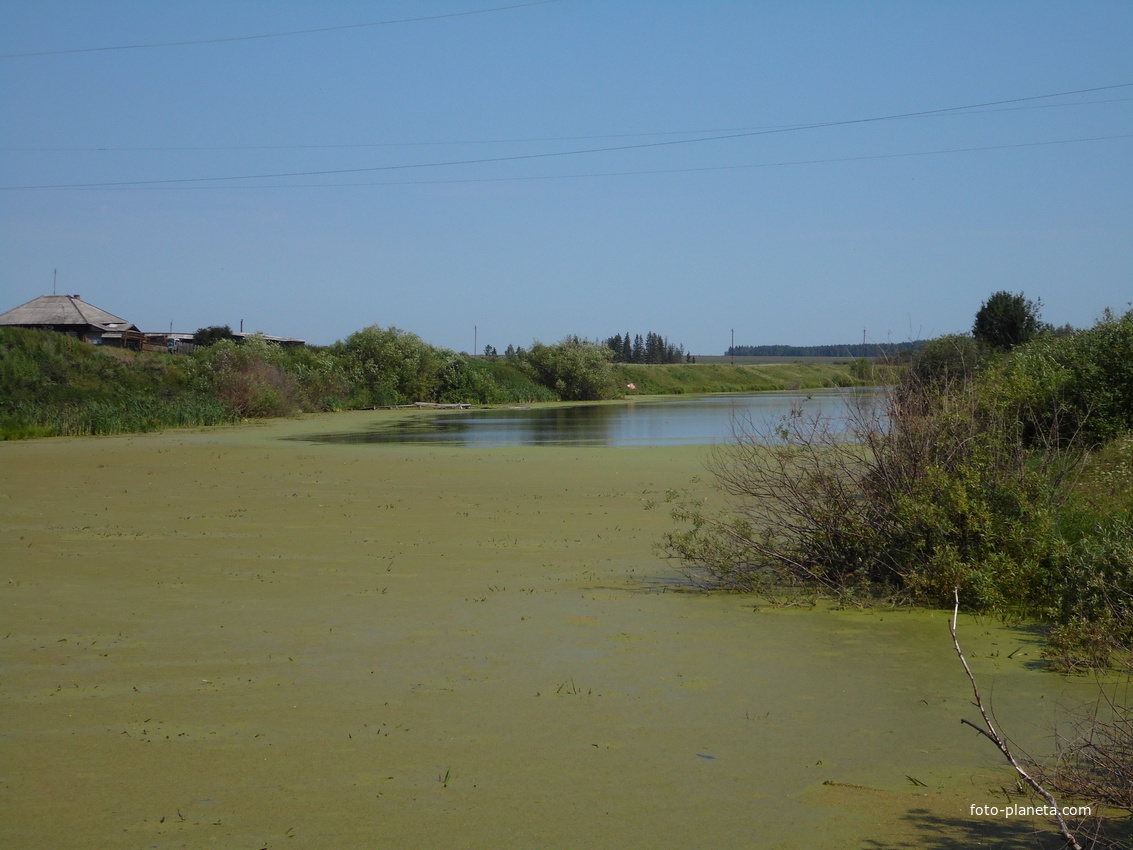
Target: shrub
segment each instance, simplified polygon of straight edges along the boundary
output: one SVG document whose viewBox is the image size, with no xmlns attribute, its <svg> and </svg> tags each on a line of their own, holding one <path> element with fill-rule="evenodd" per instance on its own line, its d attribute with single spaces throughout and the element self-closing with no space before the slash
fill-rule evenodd
<svg viewBox="0 0 1133 850">
<path fill-rule="evenodd" d="M 198 386 L 213 395 L 238 416 L 248 418 L 292 415 L 302 409 L 300 392 L 297 381 L 283 367 L 285 355 L 280 346 L 269 342 L 259 335 L 246 337 L 242 345 L 230 340 L 222 340 L 191 355 L 196 369 Z"/>
<path fill-rule="evenodd" d="M 417 401 L 435 401 L 443 362 L 443 352 L 425 343 L 417 336 L 394 327 L 383 329 L 375 325 L 352 334 L 343 342 L 332 347 L 332 352 L 341 359 L 346 378 L 351 386 L 351 407 L 385 406 Z"/>
<path fill-rule="evenodd" d="M 955 381 L 970 380 L 987 362 L 987 352 L 971 336 L 954 334 L 928 341 L 913 357 L 911 368 L 913 382 L 920 387 L 945 386 Z"/>
<path fill-rule="evenodd" d="M 680 519 L 692 522 L 695 531 L 670 534 L 664 545 L 704 579 L 740 587 L 750 583 L 748 573 L 787 584 L 814 583 L 846 598 L 863 592 L 896 594 L 934 604 L 946 604 L 957 585 L 969 606 L 983 611 L 1028 609 L 1053 549 L 1052 493 L 1041 470 L 1030 465 L 1021 446 L 1002 433 L 1002 425 L 978 415 L 975 393 L 957 388 L 939 395 L 907 385 L 888 393 L 881 409 L 848 408 L 851 433 L 848 440 L 823 419 L 793 416 L 773 427 L 755 427 L 715 453 L 711 470 L 732 503 L 731 515 L 710 518 L 679 508 Z"/>
<path fill-rule="evenodd" d="M 531 348 L 519 357 L 534 380 L 553 391 L 564 400 L 595 400 L 612 397 L 614 393 L 614 378 L 612 369 L 613 353 L 607 346 L 594 343 L 575 337 L 569 337 L 556 344 L 548 346 L 536 341 Z"/>
<path fill-rule="evenodd" d="M 1133 441 L 1112 443 L 1103 451 L 1085 451 L 1106 436 L 1133 430 L 1128 404 L 1133 314 L 1117 319 L 1107 315 L 1095 328 L 1065 337 L 1043 336 L 1006 357 L 970 370 L 966 344 L 950 339 L 926 349 L 930 364 L 913 365 L 879 412 L 850 408 L 851 440 L 845 440 L 824 420 L 793 416 L 777 424 L 751 428 L 716 453 L 711 467 L 731 509 L 712 516 L 696 505 L 679 505 L 674 515 L 685 527 L 666 536 L 662 546 L 701 582 L 742 589 L 804 584 L 824 588 L 843 598 L 884 593 L 936 605 L 947 605 L 956 587 L 969 608 L 1012 615 L 1038 614 L 1061 626 L 1054 636 L 1062 652 L 1074 639 L 1109 634 L 1110 645 L 1133 638 Z"/>
</svg>

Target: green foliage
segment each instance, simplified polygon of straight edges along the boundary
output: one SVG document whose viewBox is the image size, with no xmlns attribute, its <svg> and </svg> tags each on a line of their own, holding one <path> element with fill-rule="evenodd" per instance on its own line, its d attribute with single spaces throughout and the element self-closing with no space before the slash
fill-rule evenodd
<svg viewBox="0 0 1133 850">
<path fill-rule="evenodd" d="M 0 436 L 8 440 L 64 434 L 117 433 L 181 425 L 215 424 L 241 418 L 288 416 L 303 412 L 392 405 L 416 401 L 502 403 L 560 400 L 556 391 L 538 384 L 514 352 L 512 359 L 479 360 L 428 345 L 414 335 L 392 328 L 370 327 L 329 348 L 279 346 L 258 335 L 249 335 L 240 344 L 225 338 L 188 355 L 163 352 L 132 352 L 90 345 L 63 334 L 17 328 L 0 328 Z"/>
<path fill-rule="evenodd" d="M 986 351 L 971 336 L 956 334 L 941 337 L 925 342 L 920 350 L 914 355 L 910 366 L 914 383 L 919 386 L 945 386 L 954 381 L 964 381 L 973 377 L 987 362 Z"/>
<path fill-rule="evenodd" d="M 462 369 L 474 374 L 467 383 L 468 393 L 454 392 L 447 388 L 442 394 L 445 401 L 456 400 L 495 404 L 558 401 L 559 397 L 554 391 L 535 382 L 521 365 L 508 359 L 476 360 L 461 357 Z M 451 379 L 446 379 L 451 386 Z"/>
<path fill-rule="evenodd" d="M 393 327 L 386 329 L 374 325 L 352 334 L 342 343 L 336 344 L 333 351 L 342 358 L 347 378 L 352 388 L 350 407 L 386 406 L 419 401 L 435 401 L 443 359 L 441 351 L 425 343 L 415 335 Z"/>
<path fill-rule="evenodd" d="M 1099 445 L 1133 429 L 1133 313 L 1133 309 L 1118 318 L 1108 311 L 1094 327 L 1066 335 L 1044 335 L 1017 349 L 984 380 L 988 395 L 996 397 L 1002 405 L 1012 405 L 1028 439 L 1035 443 Z"/>
<path fill-rule="evenodd" d="M 145 431 L 167 426 L 216 424 L 231 420 L 232 416 L 218 401 L 194 390 L 183 359 L 166 354 L 142 354 L 87 344 L 62 333 L 19 328 L 0 328 L 0 440 L 66 435 L 103 434 Z"/>
<path fill-rule="evenodd" d="M 1100 657 L 1098 635 L 1108 635 L 1106 646 L 1133 642 L 1133 441 L 1132 389 L 1133 311 L 1118 319 L 1108 315 L 1092 329 L 1061 336 L 1044 335 L 990 362 L 961 337 L 932 342 L 887 397 L 883 412 L 849 410 L 854 441 L 844 440 L 823 421 L 790 417 L 777 427 L 747 435 L 716 453 L 712 471 L 731 504 L 727 512 L 714 515 L 695 505 L 680 505 L 675 516 L 685 527 L 668 535 L 663 547 L 704 582 L 745 590 L 801 584 L 825 588 L 843 598 L 882 593 L 947 607 L 956 587 L 968 609 L 1008 615 L 1040 615 L 1052 621 L 1061 659 L 1078 640 L 1087 656 Z"/>
<path fill-rule="evenodd" d="M 285 356 L 280 346 L 268 342 L 261 336 L 254 335 L 246 338 L 242 345 L 229 340 L 221 340 L 192 356 L 199 383 L 239 417 L 280 417 L 293 415 L 302 409 L 301 396 L 297 381 L 284 367 Z"/>
<path fill-rule="evenodd" d="M 1006 291 L 995 292 L 982 306 L 975 316 L 973 331 L 975 339 L 992 347 L 1006 350 L 1027 342 L 1042 329 L 1041 314 L 1041 301 L 1037 303 L 1026 299 L 1023 293 L 1013 294 Z"/>
<path fill-rule="evenodd" d="M 610 365 L 614 355 L 607 346 L 590 342 L 576 337 L 569 337 L 558 343 L 549 346 L 535 341 L 530 350 L 521 354 L 520 359 L 533 379 L 542 385 L 551 389 L 563 400 L 595 400 L 612 397 L 615 393 L 613 372 Z"/>
<path fill-rule="evenodd" d="M 229 325 L 211 326 L 198 329 L 194 334 L 192 340 L 193 344 L 206 347 L 223 340 L 234 340 L 234 335 Z"/>
</svg>

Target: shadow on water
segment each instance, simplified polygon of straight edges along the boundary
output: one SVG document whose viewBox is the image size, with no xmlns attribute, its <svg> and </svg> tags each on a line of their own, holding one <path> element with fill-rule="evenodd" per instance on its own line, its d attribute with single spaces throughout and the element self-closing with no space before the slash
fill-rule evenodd
<svg viewBox="0 0 1133 850">
<path fill-rule="evenodd" d="M 944 817 L 925 809 L 911 809 L 902 819 L 914 829 L 915 837 L 897 841 L 866 839 L 859 846 L 879 850 L 905 850 L 912 847 L 921 850 L 966 850 L 973 847 L 990 848 L 994 850 L 1058 850 L 1066 846 L 1053 824 L 1044 827 L 1032 821 L 1012 821 L 1001 818 Z M 1098 837 L 1096 823 L 1070 824 L 1071 830 L 1083 847 L 1133 847 L 1133 821 L 1125 820 L 1106 822 L 1104 835 Z"/>
</svg>

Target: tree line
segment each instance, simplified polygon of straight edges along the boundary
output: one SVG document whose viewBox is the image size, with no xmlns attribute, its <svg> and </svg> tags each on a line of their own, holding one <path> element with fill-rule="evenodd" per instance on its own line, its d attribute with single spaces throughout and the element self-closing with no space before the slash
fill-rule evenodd
<svg viewBox="0 0 1133 850">
<path fill-rule="evenodd" d="M 614 362 L 634 364 L 667 364 L 687 362 L 694 362 L 694 358 L 685 352 L 683 345 L 674 345 L 661 335 L 651 331 L 643 335 L 637 334 L 631 338 L 628 330 L 624 335 L 617 334 L 604 340 L 604 344 L 613 354 Z"/>
</svg>

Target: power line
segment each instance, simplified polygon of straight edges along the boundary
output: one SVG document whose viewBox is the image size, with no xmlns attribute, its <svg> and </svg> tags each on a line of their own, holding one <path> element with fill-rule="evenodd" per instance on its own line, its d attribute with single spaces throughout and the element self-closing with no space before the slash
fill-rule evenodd
<svg viewBox="0 0 1133 850">
<path fill-rule="evenodd" d="M 534 0 L 524 3 L 459 12 L 399 19 L 394 19 L 265 34 L 205 39 L 80 48 L 10 54 L 0 54 L 0 59 L 10 59 L 101 52 L 202 45 L 270 39 L 346 30 L 472 16 L 554 3 L 560 0 Z"/>
<path fill-rule="evenodd" d="M 323 176 L 411 170 L 430 168 L 519 161 L 676 146 L 816 129 L 861 125 L 923 116 L 948 114 L 963 111 L 1115 89 L 1133 87 L 1133 82 L 959 106 L 887 115 L 733 133 L 723 133 L 693 138 L 515 155 L 341 169 L 328 169 L 205 177 L 95 182 L 71 184 L 47 184 L 0 187 L 4 191 L 17 190 L 87 188 L 105 188 L 170 184 L 194 184 L 246 180 Z"/>
<path fill-rule="evenodd" d="M 677 168 L 574 173 L 570 174 L 424 180 L 278 184 L 255 186 L 178 186 L 105 184 L 38 187 L 33 188 L 78 189 L 99 188 L 105 190 L 130 191 L 178 191 L 195 189 L 254 190 L 304 188 L 344 188 L 374 186 L 401 186 L 520 182 L 610 177 L 658 175 L 773 168 L 894 159 L 1051 146 L 1115 140 L 1133 138 L 1133 134 L 1118 135 L 934 150 L 802 160 L 788 160 L 763 163 Z"/>
<path fill-rule="evenodd" d="M 810 128 L 817 125 L 813 123 L 800 124 L 654 131 L 631 133 L 433 141 L 372 142 L 321 144 L 260 145 L 218 145 L 146 146 L 124 147 L 99 146 L 87 147 L 0 147 L 0 151 L 15 153 L 54 153 L 109 152 L 124 153 L 155 152 L 283 151 L 294 150 L 346 150 L 414 147 L 446 147 L 581 141 L 632 138 L 653 138 L 667 136 L 698 135 L 758 131 L 785 131 Z M 974 115 L 1128 102 L 1133 98 L 1124 97 L 1050 104 L 1033 104 L 982 109 L 971 108 L 947 114 L 917 114 L 908 117 L 951 117 L 955 115 Z"/>
</svg>

